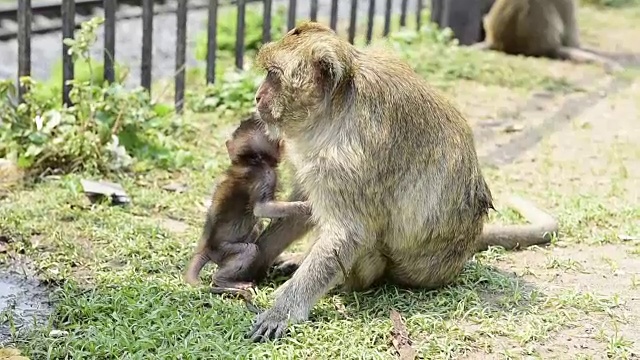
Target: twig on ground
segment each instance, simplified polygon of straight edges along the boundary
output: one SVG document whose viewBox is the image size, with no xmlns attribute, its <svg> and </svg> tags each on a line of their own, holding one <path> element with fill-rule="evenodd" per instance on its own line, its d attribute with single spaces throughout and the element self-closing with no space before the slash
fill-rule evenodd
<svg viewBox="0 0 640 360">
<path fill-rule="evenodd" d="M 411 341 L 409 337 L 408 332 L 405 325 L 399 312 L 392 308 L 390 312 L 390 317 L 393 325 L 392 336 L 392 344 L 398 353 L 400 360 L 411 360 L 416 358 L 417 354 L 415 350 L 411 346 Z"/>
</svg>

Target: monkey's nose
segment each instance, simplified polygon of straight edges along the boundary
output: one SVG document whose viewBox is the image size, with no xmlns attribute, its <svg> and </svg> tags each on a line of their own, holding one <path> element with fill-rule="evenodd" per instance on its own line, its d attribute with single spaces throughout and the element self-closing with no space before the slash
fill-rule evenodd
<svg viewBox="0 0 640 360">
<path fill-rule="evenodd" d="M 260 95 L 256 95 L 255 97 L 255 101 L 257 105 L 260 101 L 261 99 L 261 96 Z"/>
</svg>

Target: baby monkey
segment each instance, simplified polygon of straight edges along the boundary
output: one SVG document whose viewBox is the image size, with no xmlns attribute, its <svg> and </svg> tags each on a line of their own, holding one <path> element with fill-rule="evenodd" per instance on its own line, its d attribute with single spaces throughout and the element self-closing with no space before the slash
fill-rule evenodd
<svg viewBox="0 0 640 360">
<path fill-rule="evenodd" d="M 208 210 L 199 246 L 191 260 L 185 275 L 185 280 L 192 285 L 197 285 L 200 271 L 210 260 L 218 265 L 218 270 L 213 276 L 212 292 L 244 295 L 247 300 L 247 290 L 264 277 L 270 264 L 265 264 L 259 246 L 255 242 L 262 229 L 260 218 L 275 218 L 298 214 L 310 214 L 311 208 L 307 202 L 282 202 L 273 200 L 277 183 L 277 168 L 281 160 L 284 143 L 282 139 L 272 139 L 267 136 L 264 126 L 256 113 L 241 121 L 238 127 L 226 142 L 226 146 L 231 163 L 219 182 L 213 195 L 211 204 Z"/>
</svg>

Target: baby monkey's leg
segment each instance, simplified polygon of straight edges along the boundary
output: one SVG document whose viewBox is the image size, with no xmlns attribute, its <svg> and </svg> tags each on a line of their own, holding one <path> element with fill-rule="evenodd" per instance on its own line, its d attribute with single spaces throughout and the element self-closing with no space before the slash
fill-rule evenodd
<svg viewBox="0 0 640 360">
<path fill-rule="evenodd" d="M 210 292 L 216 294 L 228 294 L 240 296 L 245 300 L 246 305 L 249 310 L 255 313 L 261 312 L 252 302 L 252 295 L 249 289 L 254 285 L 252 281 L 246 281 L 256 276 L 254 266 L 259 254 L 259 250 L 257 244 L 247 243 L 231 243 L 226 245 L 224 251 L 228 257 L 222 264 L 213 276 Z"/>
<path fill-rule="evenodd" d="M 286 217 L 294 215 L 311 215 L 311 206 L 309 202 L 305 201 L 295 201 L 291 202 L 281 201 L 269 201 L 256 204 L 254 208 L 254 214 L 256 217 L 271 218 L 277 218 Z"/>
<path fill-rule="evenodd" d="M 259 255 L 259 249 L 257 245 L 253 243 L 226 243 L 222 251 L 225 256 L 217 271 L 213 276 L 212 281 L 212 285 L 224 288 L 247 289 L 253 286 L 252 282 L 254 275 L 254 266 Z"/>
</svg>

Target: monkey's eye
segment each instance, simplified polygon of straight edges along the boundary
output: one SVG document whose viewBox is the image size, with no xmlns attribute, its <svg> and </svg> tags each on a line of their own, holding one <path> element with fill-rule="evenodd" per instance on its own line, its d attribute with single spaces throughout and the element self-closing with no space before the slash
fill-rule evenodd
<svg viewBox="0 0 640 360">
<path fill-rule="evenodd" d="M 282 73 L 282 70 L 276 67 L 271 67 L 267 69 L 267 76 L 275 77 L 279 77 Z"/>
</svg>

